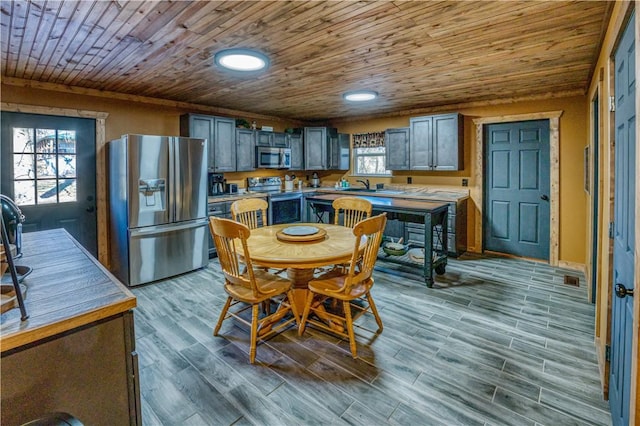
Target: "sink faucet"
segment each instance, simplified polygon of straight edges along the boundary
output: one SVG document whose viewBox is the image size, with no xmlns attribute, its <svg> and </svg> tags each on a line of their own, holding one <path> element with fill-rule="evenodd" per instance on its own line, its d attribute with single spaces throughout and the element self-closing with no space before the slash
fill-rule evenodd
<svg viewBox="0 0 640 426">
<path fill-rule="evenodd" d="M 368 191 L 370 188 L 370 184 L 368 179 L 364 179 L 366 180 L 357 180 L 357 182 L 359 182 L 363 184 Z"/>
</svg>

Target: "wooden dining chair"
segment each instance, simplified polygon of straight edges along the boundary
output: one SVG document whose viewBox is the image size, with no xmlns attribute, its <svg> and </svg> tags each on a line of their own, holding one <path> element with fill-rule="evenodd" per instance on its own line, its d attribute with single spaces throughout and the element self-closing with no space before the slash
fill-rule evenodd
<svg viewBox="0 0 640 426">
<path fill-rule="evenodd" d="M 309 281 L 308 286 L 309 290 L 299 327 L 299 335 L 303 335 L 307 323 L 349 339 L 351 352 L 353 357 L 357 356 L 354 328 L 354 321 L 366 312 L 372 312 L 378 326 L 377 334 L 383 331 L 383 325 L 370 292 L 374 284 L 373 271 L 386 222 L 386 213 L 360 221 L 356 224 L 352 232 L 356 237 L 349 267 L 347 273 L 338 275 L 332 274 Z M 329 312 L 324 309 L 324 301 L 334 299 L 342 302 L 342 312 Z M 318 312 L 330 320 L 329 324 L 310 317 L 311 312 Z M 363 244 L 363 236 L 367 237 Z M 352 315 L 352 310 L 357 313 Z"/>
<path fill-rule="evenodd" d="M 335 199 L 332 204 L 334 211 L 334 224 L 339 224 L 341 213 L 343 218 L 342 225 L 351 228 L 353 228 L 358 222 L 371 216 L 372 210 L 372 204 L 367 200 L 362 198 L 356 197 L 345 196 Z"/>
<path fill-rule="evenodd" d="M 268 204 L 264 199 L 258 198 L 245 198 L 233 202 L 231 206 L 231 214 L 233 219 L 244 224 L 250 228 L 248 229 L 254 229 L 260 226 L 260 218 L 263 226 L 267 224 L 267 215 L 266 215 Z"/>
<path fill-rule="evenodd" d="M 253 268 L 249 251 L 246 242 L 250 235 L 250 229 L 244 224 L 231 220 L 211 216 L 209 220 L 210 230 L 215 243 L 220 263 L 225 279 L 224 288 L 228 296 L 215 327 L 213 334 L 217 336 L 223 321 L 231 317 L 250 327 L 250 362 L 254 364 L 256 354 L 257 338 L 266 339 L 295 321 L 299 325 L 299 316 L 293 301 L 292 284 L 290 280 L 271 274 L 263 270 Z M 267 313 L 260 318 L 260 306 L 264 303 L 276 302 L 278 306 L 274 313 Z M 251 307 L 251 322 L 247 321 L 241 314 Z M 293 313 L 291 318 L 285 318 L 289 312 Z"/>
</svg>

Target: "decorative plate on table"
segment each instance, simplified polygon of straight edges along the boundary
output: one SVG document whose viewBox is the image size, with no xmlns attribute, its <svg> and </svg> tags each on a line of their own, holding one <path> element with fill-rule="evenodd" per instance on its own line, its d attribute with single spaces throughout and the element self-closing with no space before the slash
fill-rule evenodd
<svg viewBox="0 0 640 426">
<path fill-rule="evenodd" d="M 320 230 L 316 227 L 310 226 L 293 226 L 282 229 L 282 231 L 285 235 L 296 236 L 302 236 L 311 235 L 316 233 Z"/>
<path fill-rule="evenodd" d="M 283 241 L 298 242 L 302 242 L 319 240 L 324 238 L 326 234 L 326 231 L 313 226 L 292 226 L 283 229 L 277 232 L 276 235 L 278 239 Z"/>
</svg>

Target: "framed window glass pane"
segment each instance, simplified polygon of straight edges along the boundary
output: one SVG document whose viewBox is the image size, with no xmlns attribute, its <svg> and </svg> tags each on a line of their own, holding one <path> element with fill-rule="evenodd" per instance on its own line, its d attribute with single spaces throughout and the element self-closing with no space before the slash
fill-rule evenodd
<svg viewBox="0 0 640 426">
<path fill-rule="evenodd" d="M 17 205 L 35 205 L 35 181 L 31 180 L 25 181 L 14 181 L 14 200 Z"/>
<path fill-rule="evenodd" d="M 33 142 L 34 128 L 13 128 L 13 153 L 34 153 L 34 140 Z"/>
<path fill-rule="evenodd" d="M 76 131 L 72 130 L 58 130 L 58 153 L 76 153 Z"/>
<path fill-rule="evenodd" d="M 57 194 L 58 190 L 57 181 L 58 180 L 53 179 L 49 180 L 38 180 L 37 185 L 37 204 L 48 204 L 57 203 Z"/>
<path fill-rule="evenodd" d="M 55 178 L 57 174 L 56 172 L 57 168 L 56 163 L 57 156 L 50 154 L 36 154 L 37 175 L 39 179 Z"/>
<path fill-rule="evenodd" d="M 59 202 L 73 202 L 77 201 L 77 179 L 65 179 L 60 181 L 58 189 L 59 195 Z"/>
<path fill-rule="evenodd" d="M 76 155 L 60 155 L 58 158 L 58 177 L 76 177 Z"/>
<path fill-rule="evenodd" d="M 36 129 L 36 152 L 41 153 L 56 153 L 56 133 L 55 129 Z"/>
<path fill-rule="evenodd" d="M 35 173 L 34 158 L 33 154 L 14 154 L 13 169 L 14 179 L 35 179 Z"/>
</svg>

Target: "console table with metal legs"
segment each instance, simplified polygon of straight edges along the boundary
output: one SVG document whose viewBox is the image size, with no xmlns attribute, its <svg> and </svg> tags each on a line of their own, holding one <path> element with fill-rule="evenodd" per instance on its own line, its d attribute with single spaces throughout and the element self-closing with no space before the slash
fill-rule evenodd
<svg viewBox="0 0 640 426">
<path fill-rule="evenodd" d="M 433 277 L 433 272 L 440 275 L 446 273 L 447 257 L 447 235 L 448 203 L 410 200 L 392 198 L 359 196 L 372 203 L 373 210 L 371 214 L 376 215 L 386 211 L 388 219 L 395 219 L 404 222 L 420 223 L 425 225 L 424 238 L 424 259 L 422 263 L 411 260 L 407 255 L 401 256 L 388 256 L 381 249 L 379 257 L 392 262 L 418 267 L 422 266 L 424 279 L 427 287 L 432 287 L 434 282 Z M 333 211 L 332 204 L 335 199 L 343 196 L 338 194 L 319 194 L 306 197 L 307 221 L 323 222 L 325 213 L 329 213 L 328 222 L 333 221 Z"/>
</svg>

